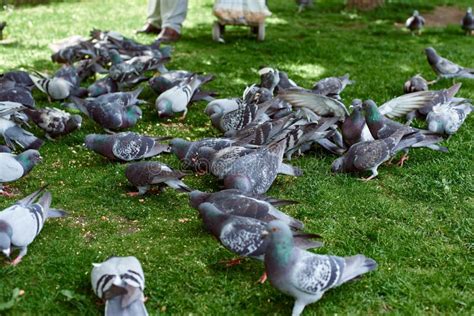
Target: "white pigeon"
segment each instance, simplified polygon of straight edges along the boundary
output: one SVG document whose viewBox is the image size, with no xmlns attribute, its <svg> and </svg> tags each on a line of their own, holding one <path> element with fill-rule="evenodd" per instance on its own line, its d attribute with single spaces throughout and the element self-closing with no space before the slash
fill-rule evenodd
<svg viewBox="0 0 474 316">
<path fill-rule="evenodd" d="M 155 105 L 158 112 L 159 117 L 171 117 L 178 113 L 183 113 L 180 119 L 184 119 L 188 111 L 187 107 L 191 100 L 196 90 L 198 89 L 202 82 L 199 76 L 193 74 L 189 79 L 184 81 L 178 85 L 171 88 L 162 93 L 157 99 Z"/>
</svg>

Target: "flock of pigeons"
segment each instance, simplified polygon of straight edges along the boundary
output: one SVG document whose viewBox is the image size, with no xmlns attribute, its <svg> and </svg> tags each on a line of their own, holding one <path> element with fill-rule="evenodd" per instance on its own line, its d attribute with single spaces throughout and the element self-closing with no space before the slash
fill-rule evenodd
<svg viewBox="0 0 474 316">
<path fill-rule="evenodd" d="M 240 257 L 249 257 L 264 261 L 266 271 L 260 281 L 264 282 L 267 276 L 273 286 L 296 299 L 292 315 L 299 315 L 306 305 L 319 300 L 326 291 L 375 269 L 377 265 L 375 261 L 362 255 L 342 257 L 315 254 L 305 250 L 322 246 L 316 239 L 320 235 L 303 232 L 304 223 L 277 209 L 294 202 L 265 196 L 278 174 L 301 176 L 304 171 L 285 162 L 318 146 L 339 157 L 332 163 L 332 171 L 354 173 L 372 171 L 367 181 L 377 176 L 378 167 L 402 151 L 401 166 L 406 160 L 409 149 L 424 147 L 439 151 L 448 151 L 438 144 L 459 129 L 472 108 L 469 100 L 455 96 L 461 86 L 460 82 L 440 91 L 428 91 L 428 82 L 418 75 L 410 79 L 405 85 L 406 94 L 386 102 L 379 107 L 373 100 L 353 100 L 350 113 L 339 97 L 347 85 L 353 84 L 348 75 L 321 79 L 310 89 L 301 88 L 284 72 L 267 66 L 259 70 L 260 82 L 246 88 L 241 98 L 213 99 L 214 93 L 202 90 L 202 85 L 213 78 L 181 70 L 166 70 L 165 63 L 170 59 L 171 51 L 156 44 L 142 45 L 117 33 L 94 30 L 90 39 L 68 43 L 51 56 L 54 61 L 64 64 L 52 77 L 20 71 L 7 72 L 0 77 L 0 132 L 7 145 L 0 148 L 0 183 L 14 182 L 27 174 L 42 160 L 38 150 L 44 141 L 24 129 L 32 122 L 45 132 L 45 138 L 56 139 L 81 127 L 82 117 L 69 111 L 78 110 L 102 127 L 106 133 L 86 135 L 85 147 L 113 161 L 128 162 L 124 175 L 137 190 L 129 195 L 143 195 L 155 185 L 159 190 L 168 187 L 188 193 L 191 206 L 197 209 L 207 230 L 225 247 Z M 148 315 L 144 303 L 144 273 L 140 263 L 135 257 L 112 257 L 94 266 L 91 277 L 94 293 L 106 301 L 106 315 Z M 140 95 L 143 86 L 132 90 L 143 81 L 147 81 L 151 89 L 157 93 L 155 108 L 159 117 L 186 116 L 188 106 L 197 99 L 210 101 L 205 110 L 214 127 L 222 131 L 223 137 L 191 141 L 154 137 L 123 131 L 136 125 L 142 115 Z M 28 246 L 40 232 L 47 218 L 65 216 L 66 212 L 51 208 L 51 194 L 43 187 L 0 213 L 0 250 L 9 258 L 14 247 L 21 250 L 12 264 L 17 265 L 26 253 Z M 161 162 L 142 160 L 169 152 L 175 154 L 186 168 L 199 174 L 210 173 L 223 182 L 224 190 L 212 194 L 193 190 L 182 181 L 189 172 L 174 170 Z M 427 60 L 439 78 L 474 78 L 474 70 L 462 67 L 438 55 L 434 49 L 426 48 Z M 68 111 L 55 107 L 37 108 L 31 91 L 36 88 L 46 94 L 50 100 L 69 100 L 64 106 Z M 426 119 L 428 129 L 412 128 L 409 123 L 417 116 Z M 80 85 L 97 73 L 106 74 L 87 88 Z M 407 116 L 407 125 L 391 119 Z M 234 259 L 228 265 L 238 264 L 239 259 Z M 5 187 L 2 195 L 11 195 Z"/>
<path fill-rule="evenodd" d="M 425 19 L 421 16 L 417 10 L 415 10 L 412 15 L 412 16 L 407 19 L 405 24 L 406 28 L 410 30 L 413 35 L 415 34 L 421 35 L 422 30 L 425 24 Z M 466 12 L 465 16 L 463 18 L 460 23 L 461 24 L 461 28 L 465 31 L 466 35 L 474 35 L 474 18 L 472 14 L 472 9 L 473 8 L 469 7 Z"/>
</svg>

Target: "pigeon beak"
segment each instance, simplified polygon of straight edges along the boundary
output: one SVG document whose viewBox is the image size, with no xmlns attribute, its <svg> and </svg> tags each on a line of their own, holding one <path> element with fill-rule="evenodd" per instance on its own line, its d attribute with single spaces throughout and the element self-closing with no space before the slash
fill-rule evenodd
<svg viewBox="0 0 474 316">
<path fill-rule="evenodd" d="M 263 232 L 262 230 L 261 236 L 262 234 L 262 239 L 268 238 L 266 237 L 270 234 L 269 231 L 265 230 Z"/>
<path fill-rule="evenodd" d="M 10 258 L 11 248 L 6 249 L 2 250 L 2 253 L 8 258 Z"/>
</svg>

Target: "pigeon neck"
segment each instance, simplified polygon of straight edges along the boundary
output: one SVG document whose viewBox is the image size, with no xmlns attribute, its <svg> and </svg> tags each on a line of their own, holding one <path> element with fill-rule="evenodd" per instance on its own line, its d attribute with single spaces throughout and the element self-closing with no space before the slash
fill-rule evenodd
<svg viewBox="0 0 474 316">
<path fill-rule="evenodd" d="M 35 164 L 33 162 L 28 156 L 24 154 L 21 154 L 17 156 L 17 160 L 22 166 L 24 170 L 24 175 L 28 173 L 33 168 Z"/>
<path fill-rule="evenodd" d="M 293 248 L 293 238 L 290 236 L 280 236 L 274 239 L 272 244 L 271 242 L 270 248 L 271 248 L 269 252 L 279 266 L 284 266 L 288 265 L 290 261 Z"/>
<path fill-rule="evenodd" d="M 367 123 L 375 123 L 380 122 L 382 118 L 380 113 L 377 107 L 373 105 L 371 105 L 368 110 L 366 115 Z"/>
</svg>

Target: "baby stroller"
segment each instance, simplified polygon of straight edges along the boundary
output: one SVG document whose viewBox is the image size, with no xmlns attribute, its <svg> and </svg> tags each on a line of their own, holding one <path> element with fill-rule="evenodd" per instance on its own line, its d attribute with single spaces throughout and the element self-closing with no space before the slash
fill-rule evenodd
<svg viewBox="0 0 474 316">
<path fill-rule="evenodd" d="M 263 41 L 265 37 L 265 19 L 272 14 L 267 8 L 265 0 L 216 0 L 214 5 L 213 12 L 216 17 L 217 17 L 218 21 L 214 22 L 212 32 L 213 41 L 224 42 L 223 35 L 224 34 L 226 25 L 236 25 L 249 26 L 252 33 L 257 35 L 257 41 Z"/>
</svg>

